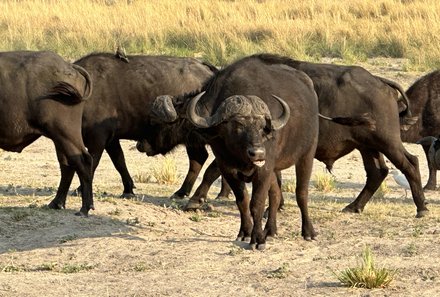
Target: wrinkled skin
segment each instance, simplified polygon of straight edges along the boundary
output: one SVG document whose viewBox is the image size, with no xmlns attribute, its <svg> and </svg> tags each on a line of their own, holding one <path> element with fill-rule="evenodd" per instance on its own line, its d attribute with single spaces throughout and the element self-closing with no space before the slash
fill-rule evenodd
<svg viewBox="0 0 440 297">
<path fill-rule="evenodd" d="M 20 152 L 27 146 L 43 135 L 49 138 L 54 142 L 61 171 L 77 172 L 82 188 L 82 206 L 78 215 L 86 216 L 90 209 L 94 208 L 92 192 L 92 158 L 85 148 L 81 133 L 81 120 L 85 101 L 90 100 L 89 96 L 92 89 L 92 85 L 89 75 L 83 68 L 75 66 L 65 61 L 55 53 L 49 52 L 40 52 L 21 51 L 0 53 L 0 86 L 0 105 L 3 111 L 0 122 L 0 148 L 11 151 Z M 65 203 L 55 200 L 49 203 L 50 208 L 57 209 L 65 207 Z"/>
<path fill-rule="evenodd" d="M 253 113 L 247 115 L 230 113 L 227 118 L 214 126 L 201 128 L 188 120 L 187 110 L 189 98 L 194 97 L 195 93 L 173 99 L 173 104 L 179 116 L 178 120 L 168 125 L 168 130 L 195 134 L 205 139 L 214 152 L 219 170 L 234 192 L 241 219 L 241 224 L 237 239 L 242 240 L 250 239 L 250 247 L 264 249 L 267 236 L 276 235 L 276 213 L 280 203 L 281 192 L 275 173 L 296 164 L 297 181 L 296 198 L 301 211 L 303 237 L 308 240 L 315 238 L 316 234 L 308 214 L 307 201 L 309 183 L 318 134 L 317 99 L 310 79 L 303 73 L 279 64 L 266 64 L 257 57 L 247 57 L 223 69 L 201 89 L 206 92 L 197 104 L 196 111 L 200 117 L 214 117 L 215 113 L 228 98 L 238 95 L 247 98 L 249 94 L 262 100 L 271 114 L 270 118 L 253 117 Z M 285 127 L 276 130 L 274 124 L 283 112 L 280 103 L 272 97 L 273 93 L 284 100 L 290 108 L 290 114 Z M 265 200 L 269 194 L 269 210 L 268 219 L 263 230 L 262 221 Z M 245 186 L 248 181 L 252 183 L 252 193 L 250 198 Z M 160 143 L 155 139 L 150 139 L 149 143 Z M 166 137 L 164 133 L 160 137 Z"/>
<path fill-rule="evenodd" d="M 438 137 L 440 134 L 440 71 L 436 70 L 426 75 L 417 80 L 413 85 L 409 87 L 406 93 L 408 96 L 413 116 L 418 116 L 418 121 L 407 130 L 401 132 L 402 141 L 410 143 L 417 143 L 423 138 L 430 136 Z M 429 157 L 430 142 L 425 141 L 421 144 L 424 150 L 427 160 L 429 171 L 428 181 L 424 187 L 425 190 L 435 190 L 437 182 L 437 170 Z"/>
<path fill-rule="evenodd" d="M 124 186 L 123 197 L 133 197 L 134 184 L 126 165 L 124 155 L 118 139 L 142 140 L 146 138 L 147 133 L 157 133 L 154 129 L 154 121 L 150 115 L 151 106 L 154 99 L 161 94 L 180 94 L 199 89 L 207 79 L 211 77 L 216 68 L 191 58 L 183 58 L 160 56 L 124 56 L 123 59 L 117 55 L 102 53 L 87 55 L 74 63 L 89 71 L 94 83 L 92 98 L 84 106 L 82 133 L 85 144 L 94 161 L 92 171 L 94 172 L 100 161 L 103 151 L 106 150 L 120 175 Z M 196 146 L 187 150 L 190 160 L 190 167 L 187 178 L 176 195 L 182 196 L 188 194 L 200 170 L 208 155 L 204 146 Z M 61 176 L 60 187 L 55 198 L 56 204 L 63 206 L 74 174 L 69 168 L 61 168 Z"/>
</svg>

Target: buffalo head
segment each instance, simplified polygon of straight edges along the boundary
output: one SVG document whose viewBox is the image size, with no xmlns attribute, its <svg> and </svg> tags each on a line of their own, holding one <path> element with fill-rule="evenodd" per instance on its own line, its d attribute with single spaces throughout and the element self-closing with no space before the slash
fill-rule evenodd
<svg viewBox="0 0 440 297">
<path fill-rule="evenodd" d="M 225 143 L 228 150 L 241 160 L 246 160 L 261 168 L 265 164 L 266 156 L 266 151 L 265 142 L 273 137 L 273 132 L 285 126 L 290 117 L 290 109 L 286 102 L 280 98 L 274 95 L 273 96 L 280 104 L 282 108 L 282 112 L 278 119 L 272 119 L 268 106 L 263 100 L 256 96 L 252 95 L 236 95 L 229 97 L 223 101 L 212 116 L 204 117 L 200 116 L 196 110 L 197 103 L 205 93 L 201 93 L 190 100 L 187 110 L 187 117 L 196 127 L 205 129 L 206 128 L 217 127 L 214 137 L 220 136 Z"/>
<path fill-rule="evenodd" d="M 168 95 L 162 95 L 157 97 L 152 103 L 149 118 L 149 123 L 146 128 L 145 135 L 146 138 L 138 140 L 136 147 L 140 152 L 144 152 L 149 156 L 160 154 L 164 155 L 180 144 L 186 143 L 187 130 L 182 125 L 180 118 L 176 109 L 180 108 L 180 104 L 175 97 Z"/>
</svg>

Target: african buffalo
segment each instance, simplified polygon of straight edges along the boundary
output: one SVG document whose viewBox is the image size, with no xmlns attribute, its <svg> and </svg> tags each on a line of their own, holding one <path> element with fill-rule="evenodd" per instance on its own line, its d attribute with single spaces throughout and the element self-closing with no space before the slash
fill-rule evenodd
<svg viewBox="0 0 440 297">
<path fill-rule="evenodd" d="M 405 174 L 410 183 L 413 199 L 417 208 L 417 217 L 423 217 L 428 210 L 425 204 L 417 158 L 406 151 L 399 136 L 401 128 L 399 123 L 407 129 L 412 124 L 420 113 L 415 105 L 412 115 L 408 110 L 409 103 L 398 85 L 386 79 L 374 76 L 364 69 L 357 66 L 342 66 L 326 64 L 319 64 L 297 61 L 282 57 L 265 54 L 256 56 L 265 63 L 286 65 L 305 72 L 312 79 L 315 90 L 318 96 L 320 113 L 328 115 L 352 115 L 366 113 L 370 115 L 376 123 L 374 129 L 369 129 L 365 126 L 346 127 L 320 119 L 319 138 L 315 158 L 325 163 L 330 171 L 336 160 L 356 149 L 360 150 L 367 175 L 366 186 L 355 200 L 342 211 L 360 213 L 388 174 L 388 169 L 383 158 L 383 154 L 401 171 Z M 219 175 L 219 171 L 213 162 L 205 174 L 204 180 L 188 203 L 187 208 L 191 209 L 198 208 L 206 197 L 209 186 Z M 400 99 L 405 107 L 400 112 L 400 117 L 397 103 Z M 398 98 L 398 91 L 403 95 L 401 99 Z M 409 129 L 407 133 L 413 130 Z"/>
<path fill-rule="evenodd" d="M 436 186 L 436 170 L 438 170 L 429 157 L 429 150 L 431 146 L 430 138 L 424 137 L 433 136 L 439 137 L 440 133 L 440 71 L 437 70 L 422 77 L 409 87 L 406 93 L 409 99 L 413 115 L 418 116 L 418 121 L 407 130 L 401 132 L 402 141 L 410 143 L 416 143 L 420 141 L 426 155 L 429 171 L 429 177 L 427 183 L 424 188 L 428 190 L 435 190 Z M 426 138 L 422 142 L 422 138 Z"/>
<path fill-rule="evenodd" d="M 119 139 L 141 140 L 149 133 L 157 133 L 151 126 L 151 119 L 150 112 L 153 99 L 162 94 L 179 94 L 199 89 L 207 79 L 211 77 L 216 70 L 213 66 L 191 58 L 183 58 L 163 56 L 146 56 L 142 55 L 124 56 L 107 53 L 94 53 L 80 59 L 74 63 L 86 69 L 90 74 L 94 83 L 92 98 L 85 106 L 82 121 L 82 131 L 84 142 L 93 158 L 93 173 L 96 168 L 105 149 L 122 178 L 124 187 L 123 196 L 133 196 L 133 181 L 127 169 Z M 185 195 L 189 192 L 208 154 L 203 143 L 201 146 L 194 136 L 188 136 L 190 144 L 194 141 L 194 145 L 188 145 L 187 149 L 190 161 L 190 169 L 183 185 L 176 195 Z M 61 207 L 65 204 L 67 194 L 74 172 L 70 170 L 62 170 L 62 176 L 58 192 L 54 200 L 55 204 Z M 162 145 L 175 145 L 168 138 Z M 150 155 L 150 151 L 155 149 L 150 147 L 146 152 Z M 153 153 L 161 153 L 160 150 Z"/>
<path fill-rule="evenodd" d="M 92 86 L 90 76 L 82 67 L 68 63 L 55 53 L 47 51 L 42 52 L 22 51 L 0 53 L 0 105 L 2 109 L 2 114 L 0 118 L 0 148 L 10 151 L 20 152 L 41 136 L 45 136 L 51 139 L 55 145 L 60 166 L 62 172 L 68 171 L 77 172 L 82 186 L 82 206 L 79 214 L 85 215 L 93 207 L 92 184 L 92 158 L 85 148 L 81 133 L 81 124 L 85 100 L 87 99 L 92 91 Z M 48 206 L 52 208 L 59 208 L 57 203 L 53 201 Z"/>
<path fill-rule="evenodd" d="M 279 63 L 268 63 L 260 56 L 251 56 L 240 60 L 223 69 L 205 84 L 200 94 L 189 94 L 175 98 L 171 96 L 160 96 L 155 100 L 162 102 L 153 106 L 162 106 L 161 111 L 173 114 L 173 121 L 163 121 L 158 127 L 175 131 L 190 131 L 203 137 L 210 146 L 216 157 L 215 161 L 234 193 L 241 218 L 241 225 L 237 240 L 243 240 L 251 236 L 250 246 L 263 249 L 267 237 L 276 234 L 276 214 L 280 201 L 281 191 L 277 179 L 277 172 L 290 166 L 295 165 L 297 179 L 296 198 L 301 211 L 302 223 L 302 236 L 308 240 L 314 239 L 316 235 L 309 217 L 307 208 L 308 188 L 318 135 L 318 104 L 312 81 L 302 72 Z M 265 200 L 269 193 L 269 216 L 263 232 L 262 221 Z M 154 138 L 148 138 L 149 143 L 161 143 L 160 138 L 168 138 L 167 134 L 163 133 Z M 250 200 L 245 186 L 245 182 L 252 182 L 252 199 Z"/>
</svg>

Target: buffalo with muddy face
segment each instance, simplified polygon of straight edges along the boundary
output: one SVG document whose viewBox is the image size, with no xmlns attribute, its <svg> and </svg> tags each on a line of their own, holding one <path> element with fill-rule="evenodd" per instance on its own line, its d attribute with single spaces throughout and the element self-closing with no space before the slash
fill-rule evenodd
<svg viewBox="0 0 440 297">
<path fill-rule="evenodd" d="M 81 120 L 85 103 L 92 90 L 92 83 L 89 75 L 82 67 L 66 62 L 57 54 L 50 52 L 17 51 L 0 53 L 0 104 L 2 111 L 0 118 L 0 148 L 10 151 L 19 152 L 43 135 L 49 138 L 54 142 L 57 151 L 57 155 L 62 171 L 68 171 L 77 172 L 82 186 L 82 205 L 79 214 L 87 216 L 88 210 L 93 209 L 92 182 L 92 159 L 84 145 L 81 133 Z M 48 206 L 55 209 L 64 207 L 64 204 L 59 204 L 54 199 Z"/>
<path fill-rule="evenodd" d="M 198 95 L 194 93 L 179 97 L 163 96 L 155 100 L 168 101 L 154 106 L 168 106 L 158 114 L 174 108 L 169 117 L 174 118 L 176 113 L 179 118 L 167 123 L 163 122 L 162 132 L 186 134 L 192 133 L 201 137 L 211 146 L 216 158 L 216 164 L 234 192 L 241 219 L 241 224 L 238 236 L 239 241 L 251 238 L 251 246 L 261 249 L 265 246 L 266 237 L 276 234 L 276 214 L 280 201 L 281 191 L 277 181 L 276 172 L 295 165 L 297 179 L 296 198 L 301 211 L 302 223 L 302 236 L 309 240 L 315 238 L 316 234 L 308 214 L 307 202 L 308 190 L 318 133 L 318 105 L 312 82 L 303 72 L 278 64 L 271 65 L 264 62 L 257 56 L 242 59 L 218 72 L 201 90 L 205 92 Z M 268 194 L 270 207 L 268 219 L 263 231 L 262 224 L 264 204 Z M 165 133 L 161 133 L 154 139 L 148 139 L 149 143 L 163 143 L 160 139 L 170 137 Z M 252 182 L 252 197 L 250 198 L 245 186 L 247 182 Z"/>
</svg>

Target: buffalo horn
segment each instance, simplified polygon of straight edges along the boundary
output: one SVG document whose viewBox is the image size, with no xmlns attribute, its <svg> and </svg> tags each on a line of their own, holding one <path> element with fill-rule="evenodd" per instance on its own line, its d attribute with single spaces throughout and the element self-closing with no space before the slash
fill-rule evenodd
<svg viewBox="0 0 440 297">
<path fill-rule="evenodd" d="M 274 130 L 277 130 L 281 128 L 286 125 L 290 117 L 290 108 L 288 104 L 282 99 L 279 97 L 275 95 L 271 95 L 276 99 L 277 99 L 283 108 L 283 111 L 279 118 L 272 121 L 272 123 Z"/>
<path fill-rule="evenodd" d="M 200 128 L 208 128 L 217 124 L 221 121 L 221 118 L 217 113 L 210 117 L 202 117 L 197 114 L 196 109 L 197 104 L 200 99 L 205 93 L 205 91 L 200 93 L 196 96 L 190 100 L 187 110 L 187 116 L 192 123 L 196 126 Z"/>
</svg>

